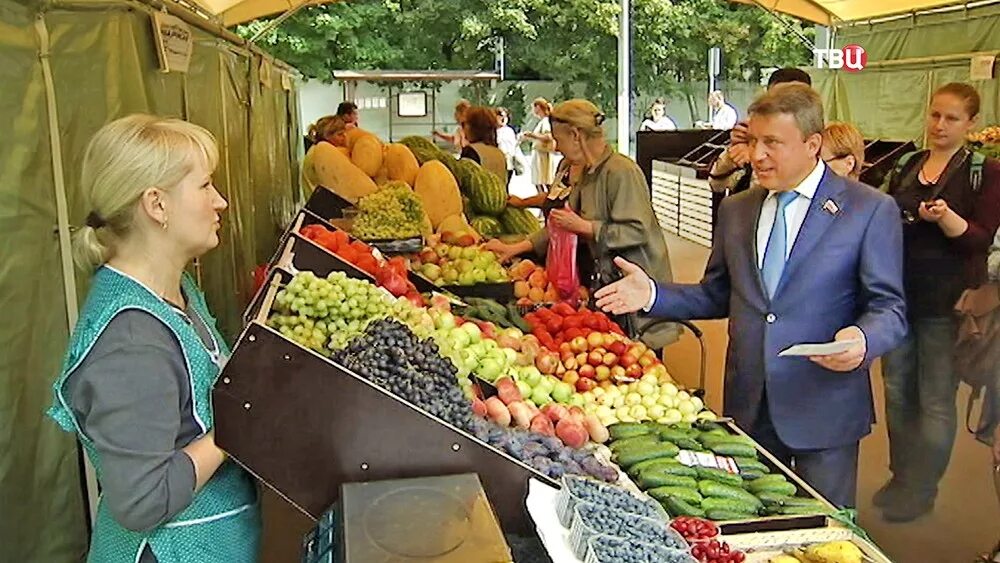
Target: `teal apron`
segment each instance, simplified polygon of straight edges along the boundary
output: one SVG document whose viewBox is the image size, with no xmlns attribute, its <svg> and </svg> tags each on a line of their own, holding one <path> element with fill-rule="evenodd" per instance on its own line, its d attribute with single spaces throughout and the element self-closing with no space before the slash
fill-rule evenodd
<svg viewBox="0 0 1000 563">
<path fill-rule="evenodd" d="M 140 532 L 128 530 L 115 521 L 103 500 L 99 501 L 88 559 L 88 563 L 135 563 L 148 544 L 159 563 L 240 563 L 257 561 L 260 530 L 260 518 L 255 484 L 249 474 L 233 462 L 227 460 L 194 497 L 191 504 L 170 521 L 151 530 Z M 180 343 L 189 375 L 194 417 L 204 434 L 214 426 L 209 393 L 221 370 L 221 358 L 228 356 L 228 350 L 216 329 L 202 294 L 186 273 L 182 280 L 182 288 L 194 311 L 208 328 L 215 343 L 215 354 L 207 350 L 194 328 L 184 321 L 167 303 L 138 281 L 106 265 L 95 273 L 91 289 L 71 338 L 61 374 L 54 384 L 54 403 L 47 413 L 65 430 L 77 433 L 100 481 L 102 473 L 100 455 L 94 444 L 83 432 L 64 395 L 64 385 L 70 375 L 78 368 L 107 326 L 118 313 L 127 310 L 141 310 L 153 315 L 167 326 Z"/>
</svg>

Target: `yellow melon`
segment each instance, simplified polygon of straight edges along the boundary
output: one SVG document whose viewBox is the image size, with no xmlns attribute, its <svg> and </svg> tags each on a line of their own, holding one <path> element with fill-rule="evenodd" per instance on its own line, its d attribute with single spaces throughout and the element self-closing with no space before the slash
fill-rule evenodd
<svg viewBox="0 0 1000 563">
<path fill-rule="evenodd" d="M 442 220 L 450 215 L 461 214 L 463 209 L 457 181 L 445 165 L 438 161 L 427 161 L 419 170 L 413 186 L 415 192 L 422 201 L 425 210 L 436 230 Z"/>
<path fill-rule="evenodd" d="M 327 143 L 319 143 L 310 148 L 311 159 L 306 159 L 311 162 L 312 171 L 310 175 L 321 185 L 331 190 L 354 204 L 361 198 L 375 192 L 377 187 L 370 177 L 352 163 L 350 159 L 335 147 Z"/>
<path fill-rule="evenodd" d="M 376 136 L 369 131 L 356 127 L 355 128 L 349 129 L 345 132 L 345 137 L 348 149 L 353 152 L 353 149 L 358 140 L 367 136 Z"/>
<path fill-rule="evenodd" d="M 376 177 L 383 163 L 383 147 L 378 138 L 373 135 L 366 135 L 357 139 L 351 149 L 351 159 L 353 163 L 370 177 Z"/>
<path fill-rule="evenodd" d="M 412 186 L 414 183 L 420 168 L 420 164 L 412 152 L 407 146 L 397 143 L 386 144 L 384 160 L 390 180 L 398 180 L 403 181 Z"/>
</svg>

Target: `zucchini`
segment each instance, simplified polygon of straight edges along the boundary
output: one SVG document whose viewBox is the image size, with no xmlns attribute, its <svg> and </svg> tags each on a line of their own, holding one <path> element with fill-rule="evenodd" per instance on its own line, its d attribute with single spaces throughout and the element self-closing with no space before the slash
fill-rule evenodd
<svg viewBox="0 0 1000 563">
<path fill-rule="evenodd" d="M 679 453 L 679 449 L 673 444 L 668 442 L 663 442 L 651 445 L 645 445 L 641 444 L 620 450 L 616 454 L 616 460 L 618 464 L 624 467 L 630 467 L 637 463 L 651 459 L 666 458 L 673 458 Z"/>
<path fill-rule="evenodd" d="M 702 500 L 701 506 L 704 510 L 709 511 L 718 510 L 743 514 L 751 516 L 759 513 L 759 507 L 754 504 L 735 499 L 714 497 L 707 497 Z"/>
<path fill-rule="evenodd" d="M 756 455 L 756 449 L 751 445 L 745 443 L 729 442 L 711 442 L 706 446 L 714 453 L 721 456 L 744 457 L 751 457 Z"/>
<path fill-rule="evenodd" d="M 729 521 L 748 520 L 757 518 L 758 514 L 751 514 L 718 509 L 705 511 L 708 519 L 716 522 Z"/>
<path fill-rule="evenodd" d="M 703 496 L 699 493 L 697 489 L 691 488 L 666 486 L 668 487 L 656 487 L 645 492 L 658 501 L 663 502 L 670 497 L 676 497 L 692 505 L 696 506 L 701 504 L 703 500 Z"/>
<path fill-rule="evenodd" d="M 706 516 L 705 511 L 698 507 L 687 502 L 679 497 L 670 495 L 666 497 L 661 504 L 671 517 L 686 516 L 692 516 L 702 518 Z"/>
<path fill-rule="evenodd" d="M 609 446 L 612 451 L 616 453 L 624 449 L 640 444 L 651 445 L 659 443 L 658 435 L 650 433 L 631 437 L 613 441 Z"/>
<path fill-rule="evenodd" d="M 651 433 L 654 430 L 649 426 L 638 423 L 617 423 L 609 426 L 609 431 L 610 437 L 614 440 L 618 440 L 635 436 L 643 435 Z"/>
<path fill-rule="evenodd" d="M 700 493 L 706 497 L 712 497 L 736 500 L 743 502 L 752 507 L 756 511 L 763 507 L 763 504 L 757 497 L 737 486 L 732 486 L 709 480 L 701 480 L 698 485 Z"/>
<path fill-rule="evenodd" d="M 697 488 L 697 481 L 694 477 L 675 475 L 670 473 L 659 471 L 654 468 L 641 472 L 637 480 L 637 484 L 641 490 L 653 489 L 659 487 L 682 487 L 692 489 Z"/>
<path fill-rule="evenodd" d="M 645 470 L 654 468 L 659 469 L 664 467 L 681 465 L 679 461 L 675 458 L 657 458 L 637 463 L 628 468 L 627 472 L 630 477 L 636 478 Z M 697 476 L 693 469 L 682 466 L 686 469 L 671 473 L 677 475 Z M 690 473 L 686 470 L 690 469 Z"/>
<path fill-rule="evenodd" d="M 721 483 L 738 487 L 742 485 L 743 480 L 741 476 L 721 469 L 704 467 L 696 467 L 698 479 L 715 481 Z"/>
</svg>

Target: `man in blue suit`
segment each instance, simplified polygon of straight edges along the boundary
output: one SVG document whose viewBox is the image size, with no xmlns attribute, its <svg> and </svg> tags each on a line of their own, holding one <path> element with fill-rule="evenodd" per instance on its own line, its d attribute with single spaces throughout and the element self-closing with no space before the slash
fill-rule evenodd
<svg viewBox="0 0 1000 563">
<path fill-rule="evenodd" d="M 872 361 L 898 345 L 907 330 L 902 275 L 902 237 L 899 210 L 891 198 L 865 185 L 835 175 L 819 158 L 824 123 L 822 103 L 817 93 L 804 84 L 780 84 L 756 100 L 749 110 L 749 144 L 752 166 L 761 185 L 723 200 L 712 252 L 701 283 L 654 285 L 640 268 L 618 258 L 625 278 L 598 291 L 598 306 L 614 314 L 645 309 L 657 316 L 674 319 L 712 319 L 729 317 L 729 345 L 726 368 L 724 412 L 836 505 L 855 506 L 858 442 L 870 432 L 874 414 L 868 370 Z M 832 341 L 849 341 L 847 351 L 818 357 L 780 357 L 778 353 L 795 344 Z"/>
</svg>

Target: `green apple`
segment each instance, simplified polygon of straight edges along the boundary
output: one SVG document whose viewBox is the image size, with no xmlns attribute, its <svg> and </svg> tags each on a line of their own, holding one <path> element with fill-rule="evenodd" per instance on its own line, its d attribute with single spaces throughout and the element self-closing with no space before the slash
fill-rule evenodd
<svg viewBox="0 0 1000 563">
<path fill-rule="evenodd" d="M 557 402 L 565 404 L 570 400 L 574 393 L 574 387 L 564 382 L 561 381 L 556 383 L 552 391 L 552 397 Z"/>
<path fill-rule="evenodd" d="M 652 406 L 647 409 L 650 418 L 657 420 L 665 416 L 667 409 L 662 405 L 657 404 Z"/>
<path fill-rule="evenodd" d="M 648 395 L 642 397 L 641 404 L 648 408 L 658 404 L 658 397 L 654 395 Z"/>
<path fill-rule="evenodd" d="M 444 311 L 437 314 L 434 320 L 435 328 L 442 330 L 449 330 L 456 327 L 455 319 L 453 314 L 447 311 Z"/>
<path fill-rule="evenodd" d="M 527 366 L 522 368 L 521 369 L 521 376 L 530 386 L 534 387 L 539 385 L 543 378 L 543 374 L 534 366 Z"/>
<path fill-rule="evenodd" d="M 478 343 L 481 341 L 482 335 L 481 329 L 474 323 L 470 322 L 466 322 L 459 328 L 468 334 L 471 342 L 474 343 Z"/>
<path fill-rule="evenodd" d="M 691 397 L 689 393 L 685 391 L 679 391 L 677 394 L 677 400 L 680 402 L 688 401 Z"/>
<path fill-rule="evenodd" d="M 600 405 L 595 409 L 595 414 L 601 419 L 610 418 L 608 417 L 614 416 L 614 412 L 609 406 L 605 405 Z"/>
<path fill-rule="evenodd" d="M 625 404 L 631 406 L 640 405 L 642 401 L 642 397 L 639 393 L 635 392 L 629 392 L 625 397 Z"/>
<path fill-rule="evenodd" d="M 450 330 L 447 339 L 451 341 L 453 348 L 460 350 L 466 348 L 471 344 L 471 333 L 463 328 L 459 327 Z M 468 325 L 469 323 L 463 326 L 463 327 Z"/>
<path fill-rule="evenodd" d="M 615 409 L 614 414 L 618 419 L 623 421 L 627 418 L 631 418 L 630 413 L 630 407 L 626 406 L 620 406 Z"/>
<path fill-rule="evenodd" d="M 697 419 L 697 415 L 692 413 L 690 414 L 686 414 L 682 416 L 682 421 L 684 422 L 691 423 L 696 421 Z"/>
<path fill-rule="evenodd" d="M 536 390 L 537 389 L 544 389 L 546 394 L 550 394 L 553 389 L 554 391 L 555 385 L 558 380 L 553 377 L 549 376 L 543 376 L 541 380 L 538 384 L 534 386 Z"/>
<path fill-rule="evenodd" d="M 679 391 L 675 385 L 671 383 L 665 383 L 660 386 L 660 394 L 672 397 L 678 395 Z"/>
<path fill-rule="evenodd" d="M 470 271 L 459 274 L 458 281 L 458 285 L 467 286 L 475 285 L 476 281 L 474 273 Z"/>
<path fill-rule="evenodd" d="M 457 260 L 462 258 L 462 247 L 453 246 L 448 249 L 448 258 L 452 260 Z"/>
<path fill-rule="evenodd" d="M 492 255 L 492 253 L 479 253 L 473 260 L 474 267 L 486 270 L 494 261 L 489 259 Z"/>
<path fill-rule="evenodd" d="M 628 406 L 625 402 L 625 395 L 619 395 L 614 398 L 612 402 L 612 406 L 617 409 L 624 406 Z"/>
<path fill-rule="evenodd" d="M 477 370 L 477 375 L 487 381 L 492 382 L 496 380 L 501 374 L 503 370 L 503 366 L 493 358 L 487 358 L 480 361 Z"/>
<path fill-rule="evenodd" d="M 532 387 L 524 381 L 517 380 L 516 384 L 520 392 L 522 397 L 530 397 L 533 391 Z"/>
<path fill-rule="evenodd" d="M 714 412 L 707 410 L 701 412 L 696 416 L 696 420 L 714 421 L 717 420 L 717 416 Z"/>
<path fill-rule="evenodd" d="M 510 365 L 515 363 L 517 359 L 517 355 L 518 353 L 514 350 L 509 348 L 505 348 L 502 350 L 508 364 Z"/>
<path fill-rule="evenodd" d="M 535 404 L 539 406 L 543 406 L 548 403 L 552 401 L 552 397 L 549 394 L 546 389 L 541 387 L 536 387 L 533 391 L 531 399 Z"/>
<path fill-rule="evenodd" d="M 479 254 L 479 250 L 475 247 L 466 247 L 461 250 L 461 257 L 467 260 L 474 260 L 477 256 Z"/>
<path fill-rule="evenodd" d="M 446 284 L 450 285 L 454 285 L 458 280 L 459 276 L 459 272 L 452 266 L 446 266 L 442 271 L 442 278 Z"/>
<path fill-rule="evenodd" d="M 472 271 L 474 269 L 474 265 L 468 260 L 461 259 L 456 262 L 456 268 L 460 274 L 463 273 Z"/>
<path fill-rule="evenodd" d="M 629 409 L 629 414 L 637 420 L 645 420 L 649 418 L 647 411 L 645 407 L 641 405 L 634 405 Z"/>
<path fill-rule="evenodd" d="M 701 412 L 704 408 L 704 403 L 702 399 L 698 397 L 692 397 L 690 400 L 694 406 L 695 412 Z"/>
<path fill-rule="evenodd" d="M 670 409 L 665 413 L 663 418 L 667 421 L 665 424 L 676 424 L 682 422 L 683 418 L 682 414 L 679 410 L 675 409 Z"/>
<path fill-rule="evenodd" d="M 654 396 L 658 390 L 655 384 L 651 384 L 644 381 L 642 381 L 637 384 L 636 388 L 636 392 L 643 396 Z"/>
<path fill-rule="evenodd" d="M 486 282 L 487 278 L 487 275 L 485 271 L 481 269 L 476 268 L 472 270 L 473 278 L 476 284 L 480 284 Z"/>
<path fill-rule="evenodd" d="M 441 267 L 436 264 L 432 264 L 424 264 L 421 268 L 421 272 L 428 280 L 432 281 L 436 281 L 441 277 L 442 271 Z"/>
</svg>

